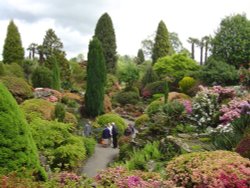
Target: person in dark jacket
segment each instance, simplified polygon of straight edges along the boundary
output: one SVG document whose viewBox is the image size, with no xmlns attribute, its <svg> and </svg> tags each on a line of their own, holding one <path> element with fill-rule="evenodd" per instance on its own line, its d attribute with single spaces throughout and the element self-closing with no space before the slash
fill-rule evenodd
<svg viewBox="0 0 250 188">
<path fill-rule="evenodd" d="M 112 134 L 113 148 L 117 148 L 117 142 L 118 130 L 114 122 L 111 123 L 112 127 Z"/>
<path fill-rule="evenodd" d="M 103 146 L 106 147 L 110 145 L 110 142 L 111 136 L 109 128 L 106 126 L 102 133 L 102 138 Z"/>
</svg>

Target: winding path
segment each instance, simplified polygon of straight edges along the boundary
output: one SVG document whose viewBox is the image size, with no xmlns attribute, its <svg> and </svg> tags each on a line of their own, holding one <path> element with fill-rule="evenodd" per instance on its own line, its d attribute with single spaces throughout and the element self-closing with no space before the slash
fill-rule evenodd
<svg viewBox="0 0 250 188">
<path fill-rule="evenodd" d="M 101 146 L 103 145 L 97 144 L 95 150 L 94 154 L 87 160 L 82 170 L 82 174 L 86 174 L 89 177 L 93 177 L 97 175 L 98 171 L 106 168 L 108 164 L 108 163 L 112 162 L 114 158 L 118 155 L 119 151 L 119 149 L 115 149 L 111 147 L 109 147 L 105 148 Z"/>
</svg>

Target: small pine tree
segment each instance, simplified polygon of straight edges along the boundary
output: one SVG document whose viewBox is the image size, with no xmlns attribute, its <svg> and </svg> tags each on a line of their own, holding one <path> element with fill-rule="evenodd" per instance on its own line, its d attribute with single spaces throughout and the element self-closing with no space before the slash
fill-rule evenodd
<svg viewBox="0 0 250 188">
<path fill-rule="evenodd" d="M 53 56 L 52 55 L 53 61 L 52 76 L 53 77 L 52 84 L 52 88 L 56 90 L 60 90 L 61 87 L 60 82 L 60 72 L 56 58 Z"/>
<path fill-rule="evenodd" d="M 136 60 L 137 64 L 142 64 L 145 60 L 144 54 L 142 49 L 139 49 L 138 51 Z"/>
<path fill-rule="evenodd" d="M 155 40 L 153 48 L 152 59 L 153 63 L 155 63 L 159 58 L 164 57 L 171 54 L 173 52 L 170 41 L 169 36 L 169 34 L 165 24 L 163 21 L 160 21 L 159 25 L 158 26 L 155 38 Z"/>
<path fill-rule="evenodd" d="M 34 141 L 32 137 L 30 128 L 27 123 L 23 114 L 15 100 L 10 93 L 1 82 L 0 85 L 0 144 L 1 142 L 0 151 L 0 175 L 4 175 L 16 170 L 19 176 L 23 176 L 24 173 L 21 171 L 24 169 L 33 171 L 39 175 L 41 179 L 46 179 L 46 175 L 44 169 L 40 165 L 38 156 L 38 152 Z"/>
<path fill-rule="evenodd" d="M 145 74 L 142 79 L 142 87 L 144 87 L 148 84 L 156 81 L 159 79 L 157 75 L 153 69 L 151 65 L 149 66 L 148 67 Z"/>
<path fill-rule="evenodd" d="M 101 43 L 106 63 L 107 71 L 111 73 L 115 73 L 116 69 L 117 57 L 116 47 L 117 49 L 116 42 L 115 32 L 114 30 L 112 21 L 110 16 L 106 13 L 104 13 L 100 18 L 97 23 L 95 30 L 95 37 L 97 37 Z"/>
<path fill-rule="evenodd" d="M 57 103 L 55 107 L 55 114 L 54 112 L 55 120 L 56 118 L 59 122 L 63 122 L 64 120 L 66 111 L 65 110 L 65 106 L 61 103 Z"/>
<path fill-rule="evenodd" d="M 89 116 L 94 117 L 99 115 L 103 113 L 104 111 L 104 107 L 103 103 L 104 99 L 104 88 L 106 80 L 106 70 L 105 61 L 100 41 L 99 41 L 95 36 L 91 42 L 90 40 L 88 56 L 87 73 L 87 87 L 85 96 L 86 112 Z"/>
<path fill-rule="evenodd" d="M 10 63 L 8 64 L 15 62 L 21 64 L 21 63 L 24 59 L 24 50 L 22 46 L 21 38 L 20 34 L 16 25 L 15 25 L 13 20 L 11 20 L 8 26 L 7 30 L 7 34 L 4 45 L 3 50 L 3 62 L 6 63 Z"/>
</svg>

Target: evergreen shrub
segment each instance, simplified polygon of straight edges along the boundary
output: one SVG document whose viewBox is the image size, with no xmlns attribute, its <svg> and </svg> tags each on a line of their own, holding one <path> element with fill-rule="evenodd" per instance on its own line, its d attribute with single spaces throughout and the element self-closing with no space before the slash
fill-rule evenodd
<svg viewBox="0 0 250 188">
<path fill-rule="evenodd" d="M 52 80 L 53 82 L 52 74 L 51 70 L 50 70 L 47 68 L 43 66 L 40 66 L 36 68 L 32 74 L 31 78 L 33 86 L 34 87 L 39 87 L 52 88 Z"/>
<path fill-rule="evenodd" d="M 196 84 L 196 80 L 194 78 L 186 76 L 187 77 L 181 78 L 183 79 L 179 81 L 179 87 L 181 91 L 187 94 L 190 89 Z"/>
<path fill-rule="evenodd" d="M 1 144 L 0 149 L 0 174 L 4 175 L 14 171 L 18 172 L 18 176 L 22 176 L 24 175 L 22 171 L 26 169 L 32 171 L 39 176 L 40 179 L 47 179 L 44 169 L 40 165 L 37 149 L 31 133 L 30 127 L 28 126 L 24 116 L 22 112 L 17 104 L 15 100 L 10 93 L 3 84 L 0 84 L 0 140 Z"/>
<path fill-rule="evenodd" d="M 63 122 L 64 120 L 66 111 L 65 110 L 65 106 L 61 103 L 57 103 L 55 107 L 54 115 L 55 119 L 56 119 L 60 122 Z"/>
<path fill-rule="evenodd" d="M 119 93 L 116 96 L 116 101 L 122 105 L 129 104 L 136 104 L 139 100 L 139 94 L 137 92 L 131 91 L 123 91 Z"/>
</svg>

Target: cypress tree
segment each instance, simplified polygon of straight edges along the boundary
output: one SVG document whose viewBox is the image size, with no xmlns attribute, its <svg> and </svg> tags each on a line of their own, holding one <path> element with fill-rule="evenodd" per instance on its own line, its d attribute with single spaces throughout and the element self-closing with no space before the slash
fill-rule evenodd
<svg viewBox="0 0 250 188">
<path fill-rule="evenodd" d="M 3 62 L 6 63 L 11 63 L 15 62 L 21 64 L 21 63 L 24 59 L 24 48 L 23 50 L 21 39 L 17 26 L 15 25 L 13 20 L 11 20 L 8 26 L 7 30 L 7 34 L 4 45 L 3 50 Z"/>
<path fill-rule="evenodd" d="M 116 47 L 117 49 L 116 42 L 115 32 L 114 30 L 112 21 L 110 17 L 107 13 L 104 13 L 100 18 L 97 23 L 95 30 L 95 37 L 97 37 L 101 43 L 105 59 L 106 63 L 107 71 L 111 73 L 115 73 L 117 60 Z"/>
<path fill-rule="evenodd" d="M 142 50 L 143 49 L 139 49 L 137 55 L 137 61 L 135 61 L 139 64 L 142 64 L 145 60 L 144 54 Z"/>
<path fill-rule="evenodd" d="M 104 111 L 104 107 L 103 103 L 104 99 L 104 88 L 106 80 L 106 70 L 105 61 L 100 41 L 99 41 L 95 36 L 91 42 L 90 40 L 88 56 L 87 73 L 87 87 L 85 97 L 86 112 L 88 116 L 94 117 L 103 113 Z"/>
<path fill-rule="evenodd" d="M 46 175 L 44 169 L 40 165 L 38 156 L 38 152 L 34 141 L 31 134 L 31 131 L 27 123 L 23 114 L 18 105 L 13 97 L 10 93 L 2 83 L 0 83 L 0 144 L 0 174 L 3 175 L 7 174 L 13 171 L 17 171 L 19 176 L 23 176 L 22 170 L 24 169 L 33 171 L 39 175 L 41 179 L 46 179 Z"/>
<path fill-rule="evenodd" d="M 51 56 L 53 62 L 52 75 L 53 80 L 52 83 L 52 88 L 56 90 L 60 90 L 61 86 L 60 81 L 60 72 L 57 60 L 56 59 L 53 55 L 52 58 Z"/>
<path fill-rule="evenodd" d="M 165 24 L 163 21 L 160 21 L 159 25 L 158 26 L 155 38 L 155 40 L 153 48 L 152 58 L 153 64 L 160 58 L 169 55 L 171 55 L 172 51 L 173 51 L 171 45 L 169 38 L 169 34 Z"/>
</svg>

